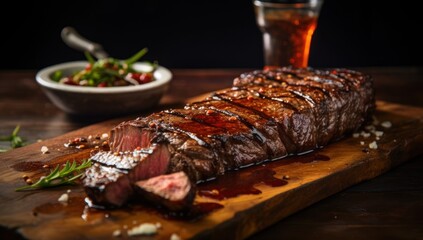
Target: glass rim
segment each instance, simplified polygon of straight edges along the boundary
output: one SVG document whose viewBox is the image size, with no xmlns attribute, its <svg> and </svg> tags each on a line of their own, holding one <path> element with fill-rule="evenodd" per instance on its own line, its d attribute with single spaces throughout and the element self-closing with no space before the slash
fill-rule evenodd
<svg viewBox="0 0 423 240">
<path fill-rule="evenodd" d="M 283 8 L 287 8 L 285 7 L 292 8 L 306 8 L 319 9 L 323 3 L 323 0 L 311 0 L 304 2 L 299 2 L 285 3 L 281 1 L 272 1 L 258 0 L 254 0 L 253 2 L 255 6 L 260 7 L 266 7 Z"/>
</svg>

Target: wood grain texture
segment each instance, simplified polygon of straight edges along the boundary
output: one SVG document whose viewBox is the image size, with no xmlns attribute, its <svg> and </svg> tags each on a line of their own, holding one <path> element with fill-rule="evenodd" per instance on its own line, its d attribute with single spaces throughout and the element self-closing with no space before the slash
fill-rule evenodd
<svg viewBox="0 0 423 240">
<path fill-rule="evenodd" d="M 219 201 L 198 196 L 195 203 L 216 202 L 224 206 L 195 221 L 186 221 L 166 219 L 156 211 L 140 207 L 121 209 L 92 211 L 84 215 L 84 193 L 81 187 L 77 186 L 27 192 L 14 192 L 15 188 L 24 184 L 22 174 L 34 175 L 40 173 L 17 171 L 16 165 L 22 162 L 60 162 L 60 157 L 66 154 L 76 159 L 81 158 L 80 150 L 65 148 L 62 144 L 76 137 L 100 134 L 108 131 L 123 119 L 118 119 L 92 125 L 64 135 L 27 146 L 0 155 L 0 225 L 10 228 L 16 228 L 27 239 L 116 239 L 112 234 L 114 230 L 121 229 L 124 233 L 126 228 L 130 228 L 144 222 L 160 222 L 162 226 L 155 235 L 147 239 L 168 239 L 172 233 L 176 233 L 183 239 L 244 239 L 297 211 L 357 183 L 376 177 L 413 157 L 423 153 L 423 109 L 384 102 L 378 102 L 376 117 L 381 121 L 388 120 L 394 125 L 390 128 L 383 130 L 384 134 L 378 142 L 378 149 L 371 149 L 367 152 L 361 151 L 375 138 L 349 137 L 307 155 L 287 158 L 266 164 L 276 172 L 275 177 L 289 176 L 288 184 L 278 187 L 270 187 L 263 184 L 255 185 L 263 193 L 256 195 L 244 195 Z M 56 201 L 67 189 L 71 189 L 68 205 Z M 307 160 L 316 153 L 329 157 L 329 161 Z M 40 149 L 43 145 L 48 146 L 51 151 L 47 154 L 41 154 Z M 249 169 L 244 169 L 231 173 L 235 179 L 237 175 L 245 173 Z M 359 143 L 365 141 L 364 146 Z"/>
</svg>

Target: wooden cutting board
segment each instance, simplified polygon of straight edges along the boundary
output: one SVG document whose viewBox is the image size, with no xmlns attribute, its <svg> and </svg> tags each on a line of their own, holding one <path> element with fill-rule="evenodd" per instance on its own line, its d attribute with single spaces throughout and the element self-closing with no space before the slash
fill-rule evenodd
<svg viewBox="0 0 423 240">
<path fill-rule="evenodd" d="M 116 239 L 112 232 L 120 229 L 123 239 L 127 236 L 127 230 L 144 223 L 159 223 L 160 227 L 156 234 L 146 239 L 169 239 L 173 233 L 184 239 L 243 239 L 291 214 L 350 186 L 375 177 L 389 170 L 413 157 L 423 153 L 423 109 L 378 101 L 376 117 L 380 122 L 389 121 L 393 124 L 391 128 L 376 127 L 384 133 L 377 142 L 377 149 L 369 149 L 369 143 L 375 140 L 375 135 L 355 137 L 351 136 L 317 151 L 300 156 L 291 157 L 231 172 L 219 179 L 199 186 L 200 192 L 213 197 L 197 196 L 194 207 L 190 213 L 184 216 L 171 215 L 153 208 L 134 203 L 122 209 L 106 210 L 87 209 L 84 202 L 85 194 L 80 185 L 16 193 L 15 188 L 25 184 L 22 178 L 24 174 L 35 179 L 50 171 L 41 166 L 57 164 L 67 159 L 79 160 L 89 155 L 89 150 L 63 147 L 65 142 L 76 137 L 84 137 L 100 135 L 107 132 L 123 119 L 117 119 L 92 125 L 58 137 L 10 151 L 0 155 L 0 225 L 10 228 L 14 228 L 28 239 Z M 58 198 L 69 190 L 69 202 L 60 204 Z M 49 148 L 49 154 L 42 154 L 40 150 L 43 145 Z"/>
</svg>

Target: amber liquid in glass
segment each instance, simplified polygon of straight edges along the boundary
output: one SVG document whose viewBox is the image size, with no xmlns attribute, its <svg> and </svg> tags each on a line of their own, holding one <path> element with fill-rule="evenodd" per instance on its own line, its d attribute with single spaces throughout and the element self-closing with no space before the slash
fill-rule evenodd
<svg viewBox="0 0 423 240">
<path fill-rule="evenodd" d="M 280 66 L 286 66 L 290 65 L 296 67 L 307 67 L 312 36 L 317 25 L 317 16 L 304 13 L 293 12 L 287 12 L 282 13 L 278 12 L 268 12 L 265 17 L 265 20 L 259 25 L 262 32 L 263 32 L 265 68 L 272 68 Z"/>
</svg>

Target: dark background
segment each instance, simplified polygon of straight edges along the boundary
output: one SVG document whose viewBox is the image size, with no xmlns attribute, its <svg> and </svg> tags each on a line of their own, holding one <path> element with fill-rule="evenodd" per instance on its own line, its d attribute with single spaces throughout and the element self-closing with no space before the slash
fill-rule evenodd
<svg viewBox="0 0 423 240">
<path fill-rule="evenodd" d="M 148 47 L 149 51 L 143 59 L 152 61 L 157 60 L 161 65 L 171 68 L 259 68 L 263 66 L 261 33 L 256 26 L 252 2 L 248 0 L 208 1 L 167 1 L 163 0 L 145 1 L 126 0 L 114 1 L 34 1 L 30 2 L 14 1 L 12 7 L 4 8 L 0 21 L 2 34 L 0 69 L 37 69 L 61 62 L 85 59 L 82 53 L 67 47 L 60 38 L 60 33 L 63 27 L 72 26 L 87 38 L 101 44 L 115 58 L 127 58 L 142 48 Z M 350 1 L 326 0 L 322 8 L 317 29 L 313 37 L 309 65 L 315 67 L 408 66 L 423 66 L 420 32 L 423 28 L 419 7 L 400 1 Z"/>
</svg>

